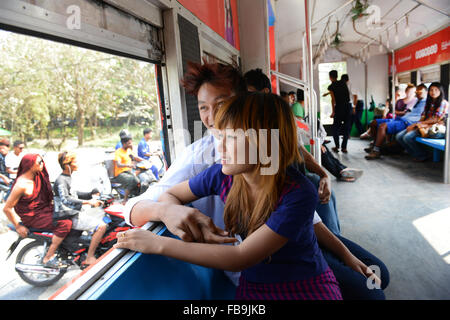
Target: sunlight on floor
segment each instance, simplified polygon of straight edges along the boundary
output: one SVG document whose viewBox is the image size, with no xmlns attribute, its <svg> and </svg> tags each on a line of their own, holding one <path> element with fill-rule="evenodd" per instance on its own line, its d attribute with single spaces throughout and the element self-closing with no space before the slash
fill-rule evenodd
<svg viewBox="0 0 450 320">
<path fill-rule="evenodd" d="M 433 213 L 415 220 L 413 224 L 416 228 L 434 249 L 444 260 L 446 263 L 450 264 L 450 207 Z"/>
</svg>

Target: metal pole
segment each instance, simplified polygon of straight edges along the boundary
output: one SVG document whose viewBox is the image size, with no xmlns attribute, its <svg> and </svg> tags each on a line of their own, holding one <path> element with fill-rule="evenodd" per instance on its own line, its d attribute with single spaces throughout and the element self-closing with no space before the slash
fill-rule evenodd
<svg viewBox="0 0 450 320">
<path fill-rule="evenodd" d="M 313 75 L 312 52 L 311 25 L 310 22 L 310 0 L 305 0 L 305 16 L 306 38 L 307 54 L 308 58 L 306 62 L 306 69 L 308 88 L 308 107 L 311 111 L 310 115 L 311 119 L 311 152 L 314 157 L 319 164 L 321 164 L 320 154 L 320 146 L 319 141 L 317 137 L 317 113 L 316 106 L 313 102 Z"/>
<path fill-rule="evenodd" d="M 369 127 L 368 118 L 368 113 L 369 109 L 368 102 L 368 67 L 367 62 L 364 62 L 365 81 L 365 109 L 366 107 L 365 120 L 366 129 L 367 131 Z"/>
<path fill-rule="evenodd" d="M 444 183 L 446 184 L 450 184 L 450 144 L 449 146 L 450 140 L 450 117 L 447 117 L 447 126 L 446 130 L 445 147 L 444 166 Z"/>
<path fill-rule="evenodd" d="M 395 55 L 395 51 L 393 50 L 391 50 L 392 54 L 392 65 L 391 63 L 392 69 L 392 89 L 391 87 L 392 93 L 392 106 L 393 112 L 392 110 L 393 118 L 394 120 L 395 118 L 395 106 L 396 102 L 395 91 L 395 78 L 396 74 Z"/>
</svg>

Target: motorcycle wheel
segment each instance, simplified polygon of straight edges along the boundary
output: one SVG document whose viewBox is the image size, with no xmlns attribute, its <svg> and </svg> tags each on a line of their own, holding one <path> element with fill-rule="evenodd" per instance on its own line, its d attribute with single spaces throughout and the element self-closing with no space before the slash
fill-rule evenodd
<svg viewBox="0 0 450 320">
<path fill-rule="evenodd" d="M 25 245 L 18 254 L 16 259 L 16 263 L 29 264 L 41 264 L 42 259 L 45 255 L 44 242 L 36 240 Z M 59 273 L 55 275 L 48 275 L 33 273 L 18 271 L 16 270 L 21 278 L 26 282 L 31 285 L 38 287 L 44 287 L 49 286 L 61 279 L 66 272 L 68 268 L 61 268 Z"/>
</svg>

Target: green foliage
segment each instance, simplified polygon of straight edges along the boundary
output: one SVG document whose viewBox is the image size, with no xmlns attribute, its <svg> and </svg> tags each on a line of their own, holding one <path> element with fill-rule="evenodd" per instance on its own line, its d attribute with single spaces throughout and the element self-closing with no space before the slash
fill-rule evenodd
<svg viewBox="0 0 450 320">
<path fill-rule="evenodd" d="M 352 16 L 352 20 L 356 20 L 364 16 L 366 16 L 369 14 L 365 13 L 365 12 L 369 6 L 367 0 L 366 0 L 362 4 L 360 0 L 356 0 L 355 4 L 354 5 L 351 10 Z"/>
<path fill-rule="evenodd" d="M 29 141 L 36 138 L 47 139 L 52 146 L 52 139 L 66 139 L 77 137 L 79 146 L 83 145 L 85 138 L 96 139 L 97 132 L 111 134 L 111 124 L 126 126 L 137 123 L 157 129 L 156 121 L 159 113 L 156 93 L 154 69 L 151 64 L 37 38 L 0 31 L 0 127 L 10 130 L 15 138 L 19 138 Z"/>
</svg>

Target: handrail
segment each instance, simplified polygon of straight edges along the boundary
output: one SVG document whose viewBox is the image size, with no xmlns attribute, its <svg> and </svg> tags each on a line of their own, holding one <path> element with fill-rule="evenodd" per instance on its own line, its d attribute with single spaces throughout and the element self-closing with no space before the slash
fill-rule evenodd
<svg viewBox="0 0 450 320">
<path fill-rule="evenodd" d="M 450 184 L 450 118 L 448 115 L 447 117 L 446 132 L 445 142 L 445 146 L 444 167 L 444 183 L 446 184 Z"/>
<path fill-rule="evenodd" d="M 312 123 L 313 119 L 312 114 L 316 112 L 318 104 L 317 101 L 317 95 L 314 89 L 311 89 L 312 95 L 312 100 L 311 98 L 312 104 L 310 110 L 311 110 L 309 118 L 311 134 L 311 140 L 313 141 L 311 149 L 316 160 L 320 165 L 321 161 L 320 156 L 320 152 L 316 151 L 318 145 L 320 148 L 320 144 L 317 135 L 317 131 L 313 129 Z M 279 72 L 278 71 L 270 70 L 271 74 L 277 77 L 278 80 L 296 88 L 304 90 L 305 94 L 305 102 L 308 95 L 308 88 L 309 86 L 307 82 Z M 305 109 L 305 115 L 306 113 L 306 107 Z"/>
</svg>

